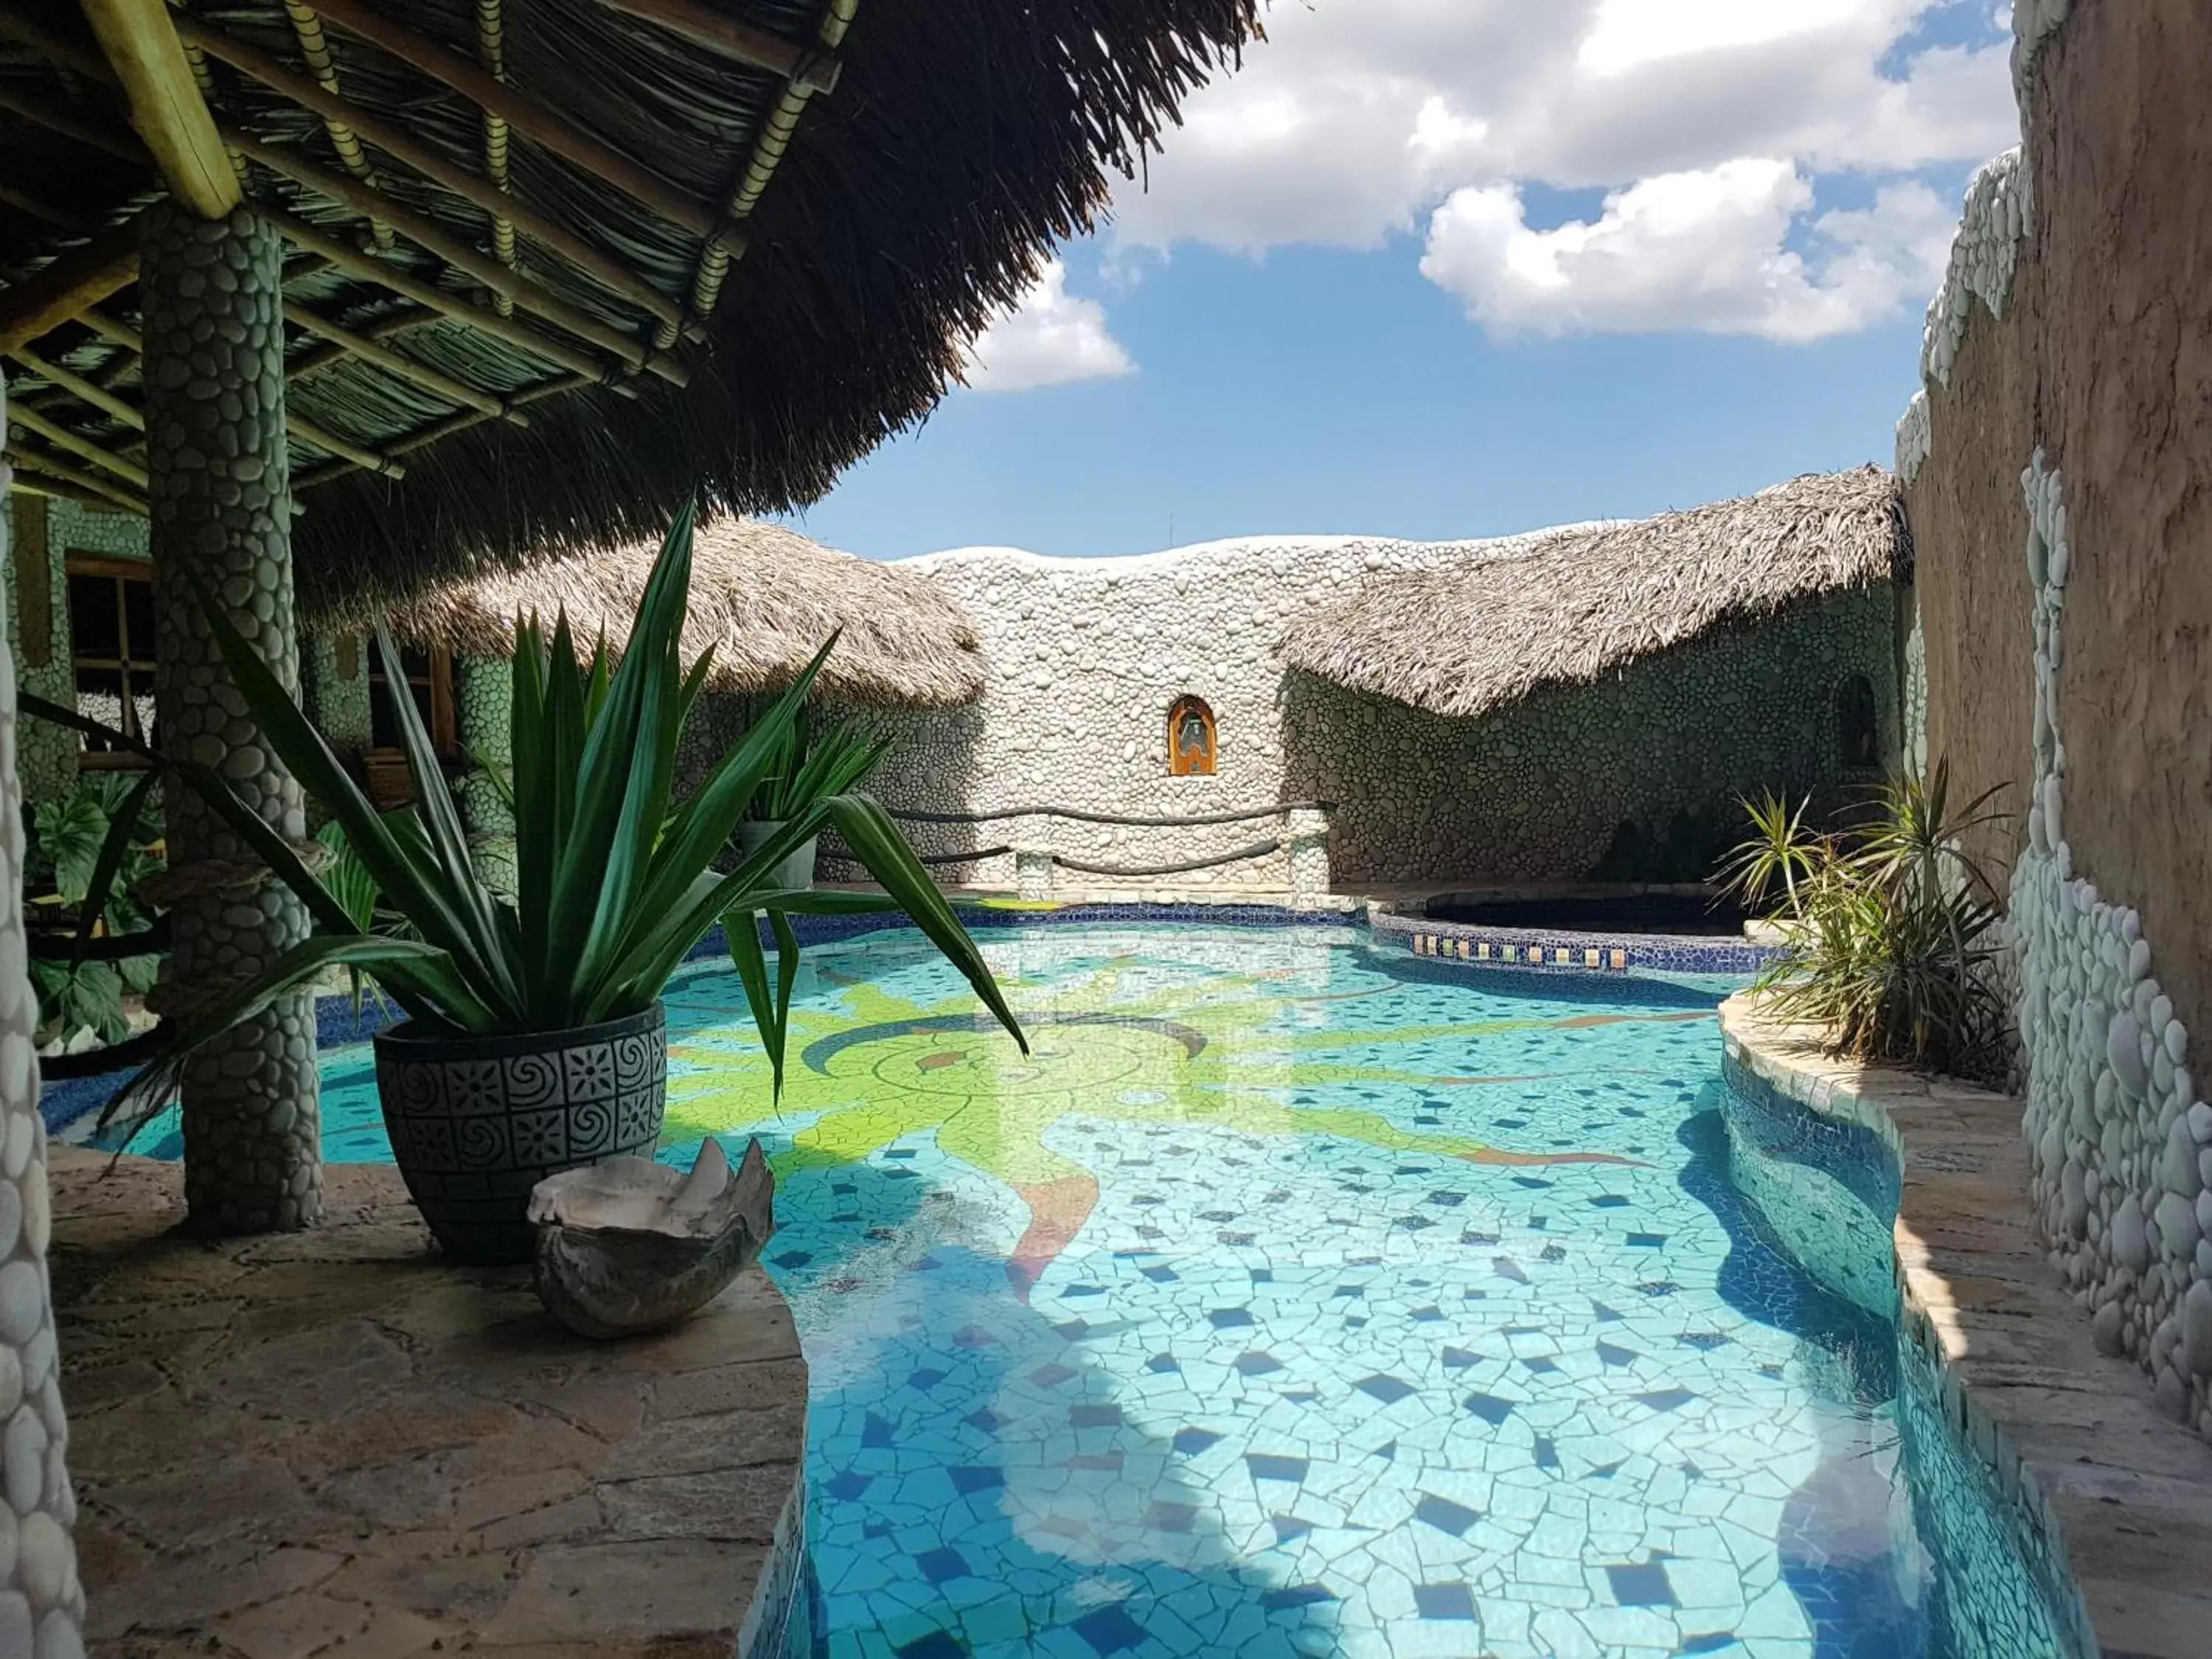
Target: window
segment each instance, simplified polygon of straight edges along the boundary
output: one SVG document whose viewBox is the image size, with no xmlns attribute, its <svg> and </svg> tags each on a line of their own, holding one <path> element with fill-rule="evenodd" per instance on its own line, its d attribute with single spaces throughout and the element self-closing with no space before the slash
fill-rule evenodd
<svg viewBox="0 0 2212 1659">
<path fill-rule="evenodd" d="M 1838 723 L 1839 760 L 1844 768 L 1854 769 L 1876 769 L 1880 764 L 1879 733 L 1875 697 L 1871 681 L 1864 675 L 1852 675 L 1844 681 L 1838 691 Z"/>
<path fill-rule="evenodd" d="M 1167 730 L 1170 776 L 1213 775 L 1217 769 L 1217 744 L 1215 719 L 1206 702 L 1192 696 L 1177 700 L 1169 713 Z"/>
<path fill-rule="evenodd" d="M 398 706 L 380 653 L 368 653 L 372 744 L 364 758 L 372 801 L 382 809 L 404 805 L 413 798 L 401 746 Z M 427 647 L 404 646 L 400 653 L 408 696 L 411 696 L 440 759 L 451 764 L 460 760 L 451 647 L 441 645 Z"/>
<path fill-rule="evenodd" d="M 155 636 L 149 562 L 72 551 L 65 556 L 76 705 L 81 713 L 113 726 L 149 747 L 155 744 L 154 673 Z M 147 764 L 139 756 L 87 735 L 79 764 L 86 769 L 137 769 Z"/>
</svg>

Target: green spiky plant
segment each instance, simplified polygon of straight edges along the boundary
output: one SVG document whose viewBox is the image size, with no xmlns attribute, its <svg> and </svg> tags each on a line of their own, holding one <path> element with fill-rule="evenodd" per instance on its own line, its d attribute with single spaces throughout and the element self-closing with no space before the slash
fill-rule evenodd
<svg viewBox="0 0 2212 1659">
<path fill-rule="evenodd" d="M 619 667 L 601 641 L 585 667 L 564 614 L 548 635 L 534 617 L 517 629 L 511 730 L 518 892 L 513 902 L 489 890 L 475 867 L 452 793 L 412 699 L 394 704 L 416 804 L 399 814 L 380 814 L 263 659 L 202 592 L 202 616 L 266 742 L 341 830 L 345 853 L 337 891 L 206 768 L 176 767 L 309 908 L 316 933 L 185 1026 L 117 1097 L 111 1116 L 160 1104 L 192 1051 L 333 966 L 366 972 L 426 1036 L 559 1033 L 648 1010 L 686 956 L 720 922 L 779 1087 L 799 948 L 790 915 L 902 911 L 960 972 L 1018 1042 L 1022 1032 L 975 945 L 882 807 L 831 774 L 787 795 L 783 827 L 726 874 L 711 868 L 782 754 L 833 640 L 685 799 L 671 799 L 680 737 L 711 668 L 711 650 L 686 667 L 679 653 L 691 567 L 692 514 L 688 507 L 672 530 L 647 584 Z M 882 895 L 773 889 L 767 878 L 793 848 L 830 826 L 883 889 Z M 380 623 L 375 642 L 394 684 L 401 679 L 398 650 Z M 404 920 L 404 929 L 374 929 L 378 906 Z M 776 950 L 772 969 L 760 933 L 763 920 Z"/>
<path fill-rule="evenodd" d="M 871 775 L 890 746 L 888 738 L 872 738 L 849 725 L 817 725 L 811 710 L 804 708 L 779 736 L 769 771 L 748 810 L 747 817 L 757 822 L 784 822 L 802 811 L 810 800 L 848 793 Z"/>
<path fill-rule="evenodd" d="M 1948 762 L 1939 760 L 1928 774 L 1893 779 L 1875 792 L 1872 821 L 1835 834 L 1811 827 L 1807 802 L 1790 805 L 1771 795 L 1745 805 L 1753 830 L 1722 866 L 1721 884 L 1749 908 L 1768 908 L 1783 927 L 1778 954 L 1756 982 L 1771 1010 L 1784 1019 L 1821 1026 L 1837 1054 L 1987 1078 L 2002 1066 L 2006 1010 L 1994 975 L 2000 908 L 1987 872 L 1963 846 L 1966 834 L 2004 821 L 1990 806 L 1996 788 L 1954 807 Z"/>
</svg>

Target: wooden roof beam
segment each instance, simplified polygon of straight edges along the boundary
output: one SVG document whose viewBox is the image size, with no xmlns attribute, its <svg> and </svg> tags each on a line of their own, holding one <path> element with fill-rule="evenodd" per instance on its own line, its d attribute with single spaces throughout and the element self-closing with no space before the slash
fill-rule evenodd
<svg viewBox="0 0 2212 1659">
<path fill-rule="evenodd" d="M 544 334 L 518 319 L 505 318 L 356 250 L 333 234 L 282 210 L 264 207 L 258 210 L 298 247 L 321 255 L 349 274 L 381 286 L 425 307 L 465 323 L 539 360 L 567 369 L 595 383 L 614 383 L 613 365 Z"/>
<path fill-rule="evenodd" d="M 239 181 L 162 0 L 81 0 L 86 15 L 125 92 L 135 128 L 153 155 L 173 195 L 190 211 L 205 219 L 224 218 L 243 200 Z"/>
<path fill-rule="evenodd" d="M 24 346 L 17 346 L 9 354 L 39 378 L 105 413 L 134 431 L 144 431 L 144 420 L 141 411 L 106 389 L 83 379 L 62 365 L 52 362 Z"/>
<path fill-rule="evenodd" d="M 497 80 L 472 59 L 412 32 L 356 0 L 316 0 L 315 9 L 327 20 L 507 120 L 512 128 L 591 176 L 632 198 L 672 224 L 702 237 L 719 237 L 725 228 L 718 213 L 532 97 Z"/>
<path fill-rule="evenodd" d="M 298 75 L 258 49 L 192 17 L 179 15 L 176 24 L 184 37 L 202 50 L 329 122 L 338 122 L 407 167 L 494 216 L 504 215 L 520 231 L 664 324 L 681 321 L 681 308 L 623 265 L 555 221 L 501 191 L 491 181 L 456 163 L 433 147 L 411 137 L 401 127 Z"/>
<path fill-rule="evenodd" d="M 527 418 L 499 398 L 479 391 L 428 365 L 402 356 L 376 341 L 320 316 L 294 302 L 287 301 L 283 308 L 286 319 L 299 327 L 332 343 L 340 356 L 356 356 L 408 381 L 493 418 L 501 418 L 520 426 L 527 426 Z M 314 368 L 326 366 L 319 361 Z M 304 364 L 301 372 L 310 372 Z"/>
<path fill-rule="evenodd" d="M 16 407 L 7 410 L 7 420 L 55 446 L 88 460 L 143 493 L 148 486 L 148 474 L 143 467 L 114 455 L 101 446 L 27 408 Z"/>
<path fill-rule="evenodd" d="M 70 234 L 82 234 L 90 228 L 88 222 L 76 213 L 0 179 L 0 204 L 52 225 Z"/>
<path fill-rule="evenodd" d="M 87 47 L 51 29 L 45 22 L 21 13 L 13 3 L 0 3 L 0 36 L 16 40 L 55 64 L 64 67 L 100 85 L 117 86 L 117 74 L 97 49 Z"/>
<path fill-rule="evenodd" d="M 0 79 L 0 109 L 13 112 L 26 120 L 135 167 L 155 166 L 154 157 L 143 143 L 125 127 L 88 116 L 78 109 L 54 103 L 21 86 Z"/>
<path fill-rule="evenodd" d="M 811 93 L 829 93 L 836 88 L 842 67 L 831 54 L 744 24 L 696 0 L 599 0 L 608 9 L 659 26 L 697 46 L 737 63 L 772 72 Z"/>
<path fill-rule="evenodd" d="M 33 341 L 83 313 L 138 279 L 141 233 L 135 221 L 100 233 L 83 246 L 63 255 L 43 270 L 0 292 L 0 352 L 11 354 L 17 346 Z"/>
<path fill-rule="evenodd" d="M 493 291 L 507 295 L 519 307 L 630 365 L 680 386 L 688 381 L 689 373 L 681 363 L 550 294 L 533 282 L 459 240 L 443 228 L 358 180 L 321 167 L 285 147 L 269 144 L 237 128 L 225 128 L 227 140 L 243 155 L 372 221 L 380 219 L 438 258 Z"/>
<path fill-rule="evenodd" d="M 118 507 L 143 517 L 148 514 L 146 501 L 111 480 L 83 471 L 10 440 L 4 447 L 7 454 L 21 473 L 37 473 L 68 484 L 80 495 L 91 497 L 104 505 Z"/>
</svg>

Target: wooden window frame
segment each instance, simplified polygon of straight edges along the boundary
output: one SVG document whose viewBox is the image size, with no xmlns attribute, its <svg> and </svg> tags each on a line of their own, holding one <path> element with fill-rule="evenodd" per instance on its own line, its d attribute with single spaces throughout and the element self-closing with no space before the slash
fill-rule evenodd
<svg viewBox="0 0 2212 1659">
<path fill-rule="evenodd" d="M 125 582 L 141 582 L 152 588 L 151 561 L 70 549 L 64 553 L 64 586 L 70 578 L 108 579 L 115 585 L 117 633 L 119 653 L 116 658 L 90 657 L 78 649 L 75 606 L 70 605 L 71 696 L 80 696 L 76 676 L 86 669 L 113 671 L 121 677 L 121 729 L 144 743 L 148 735 L 137 728 L 136 702 L 131 694 L 131 675 L 135 672 L 155 672 L 157 658 L 154 639 L 145 641 L 148 655 L 142 660 L 132 647 L 127 604 L 121 588 Z M 80 750 L 76 759 L 80 771 L 138 771 L 149 769 L 149 762 L 129 751 Z"/>
<path fill-rule="evenodd" d="M 449 645 L 439 643 L 427 647 L 428 665 L 423 673 L 408 675 L 409 684 L 427 690 L 429 706 L 428 726 L 433 749 L 441 763 L 449 769 L 459 769 L 464 761 L 459 733 L 454 653 Z M 375 744 L 373 739 L 362 756 L 374 804 L 386 808 L 404 804 L 413 797 L 403 752 L 398 746 Z M 372 710 L 380 688 L 386 685 L 382 663 L 376 653 L 368 651 L 364 665 Z"/>
<path fill-rule="evenodd" d="M 1215 715 L 1205 699 L 1188 694 L 1178 697 L 1170 707 L 1166 721 L 1169 771 L 1170 777 L 1214 776 L 1218 771 L 1218 738 Z M 1202 723 L 1206 737 L 1204 754 L 1194 762 L 1187 758 L 1180 742 L 1180 731 L 1187 718 L 1194 713 Z"/>
</svg>

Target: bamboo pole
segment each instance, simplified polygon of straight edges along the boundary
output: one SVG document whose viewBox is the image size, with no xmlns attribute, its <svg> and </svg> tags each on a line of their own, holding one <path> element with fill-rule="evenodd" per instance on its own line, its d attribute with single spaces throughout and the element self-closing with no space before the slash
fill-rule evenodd
<svg viewBox="0 0 2212 1659">
<path fill-rule="evenodd" d="M 399 233 L 454 269 L 465 272 L 494 292 L 507 294 L 520 307 L 627 362 L 679 386 L 688 382 L 689 373 L 680 363 L 550 294 L 527 278 L 464 245 L 436 223 L 351 178 L 324 169 L 283 147 L 268 144 L 238 129 L 227 129 L 228 141 L 251 159 L 371 219 L 380 217 Z"/>
<path fill-rule="evenodd" d="M 127 97 L 133 123 L 179 204 L 204 219 L 226 217 L 243 200 L 239 182 L 162 0 L 82 0 L 82 9 Z"/>
<path fill-rule="evenodd" d="M 319 16 L 303 0 L 284 0 L 284 9 L 294 28 L 302 58 L 315 82 L 335 97 L 342 93 L 335 61 Z M 374 173 L 352 128 L 346 121 L 325 116 L 325 127 L 341 163 L 349 174 L 372 185 L 376 182 Z M 392 246 L 393 234 L 389 225 L 372 221 L 372 234 L 379 248 L 388 249 Z"/>
<path fill-rule="evenodd" d="M 373 282 L 437 313 L 453 318 L 545 362 L 568 369 L 596 383 L 611 380 L 611 367 L 587 353 L 548 336 L 518 319 L 501 317 L 361 252 L 316 227 L 280 210 L 259 210 L 297 246 L 322 255 L 347 273 Z"/>
<path fill-rule="evenodd" d="M 143 492 L 149 486 L 148 474 L 143 467 L 113 455 L 98 444 L 27 408 L 10 408 L 6 415 L 9 423 L 18 425 L 56 446 L 91 461 Z"/>
<path fill-rule="evenodd" d="M 9 441 L 5 447 L 7 454 L 21 472 L 41 474 L 69 484 L 79 491 L 143 517 L 149 512 L 143 496 L 134 495 L 113 483 Z"/>
<path fill-rule="evenodd" d="M 135 356 L 143 356 L 143 337 L 137 329 L 94 307 L 88 307 L 75 319 L 101 336 L 123 347 Z"/>
<path fill-rule="evenodd" d="M 487 74 L 503 84 L 507 82 L 502 0 L 475 0 L 478 62 Z M 508 130 L 505 118 L 489 111 L 482 112 L 483 176 L 502 194 L 509 192 Z M 493 251 L 502 264 L 513 268 L 518 262 L 513 218 L 503 211 L 490 211 Z M 502 301 L 500 308 L 506 310 L 512 301 Z"/>
<path fill-rule="evenodd" d="M 39 377 L 109 415 L 112 418 L 136 431 L 144 431 L 144 418 L 139 410 L 109 391 L 87 380 L 61 365 L 50 362 L 26 347 L 17 346 L 9 354 Z"/>
<path fill-rule="evenodd" d="M 189 41 L 242 73 L 327 120 L 341 119 L 365 140 L 410 169 L 493 215 L 505 214 L 514 227 L 619 295 L 634 302 L 664 324 L 681 319 L 681 308 L 620 263 L 546 216 L 502 193 L 492 182 L 459 166 L 398 125 L 330 92 L 251 46 L 190 16 L 179 15 L 177 26 Z"/>
<path fill-rule="evenodd" d="M 842 67 L 828 52 L 813 50 L 789 40 L 746 25 L 694 0 L 599 0 L 608 9 L 659 26 L 697 46 L 736 62 L 776 74 L 810 93 L 833 91 L 840 77 Z"/>
<path fill-rule="evenodd" d="M 316 9 L 324 17 L 505 119 L 513 129 L 593 177 L 629 196 L 670 222 L 700 236 L 717 235 L 721 225 L 714 211 L 531 96 L 496 80 L 470 58 L 416 33 L 355 0 L 318 0 Z"/>
<path fill-rule="evenodd" d="M 526 427 L 528 420 L 500 398 L 469 386 L 430 366 L 402 356 L 376 341 L 314 313 L 298 303 L 287 301 L 283 315 L 295 325 L 332 343 L 337 350 L 330 362 L 353 356 L 420 386 L 490 416 Z M 328 365 L 324 361 L 303 362 L 293 376 L 296 378 Z"/>
<path fill-rule="evenodd" d="M 134 222 L 100 233 L 82 247 L 63 255 L 46 269 L 0 293 L 0 352 L 12 353 L 15 346 L 37 339 L 136 282 L 139 261 L 139 230 Z"/>
<path fill-rule="evenodd" d="M 288 433 L 320 449 L 341 457 L 355 466 L 398 480 L 405 476 L 405 468 L 386 453 L 366 448 L 331 431 L 304 416 L 288 410 L 286 422 Z"/>
</svg>

